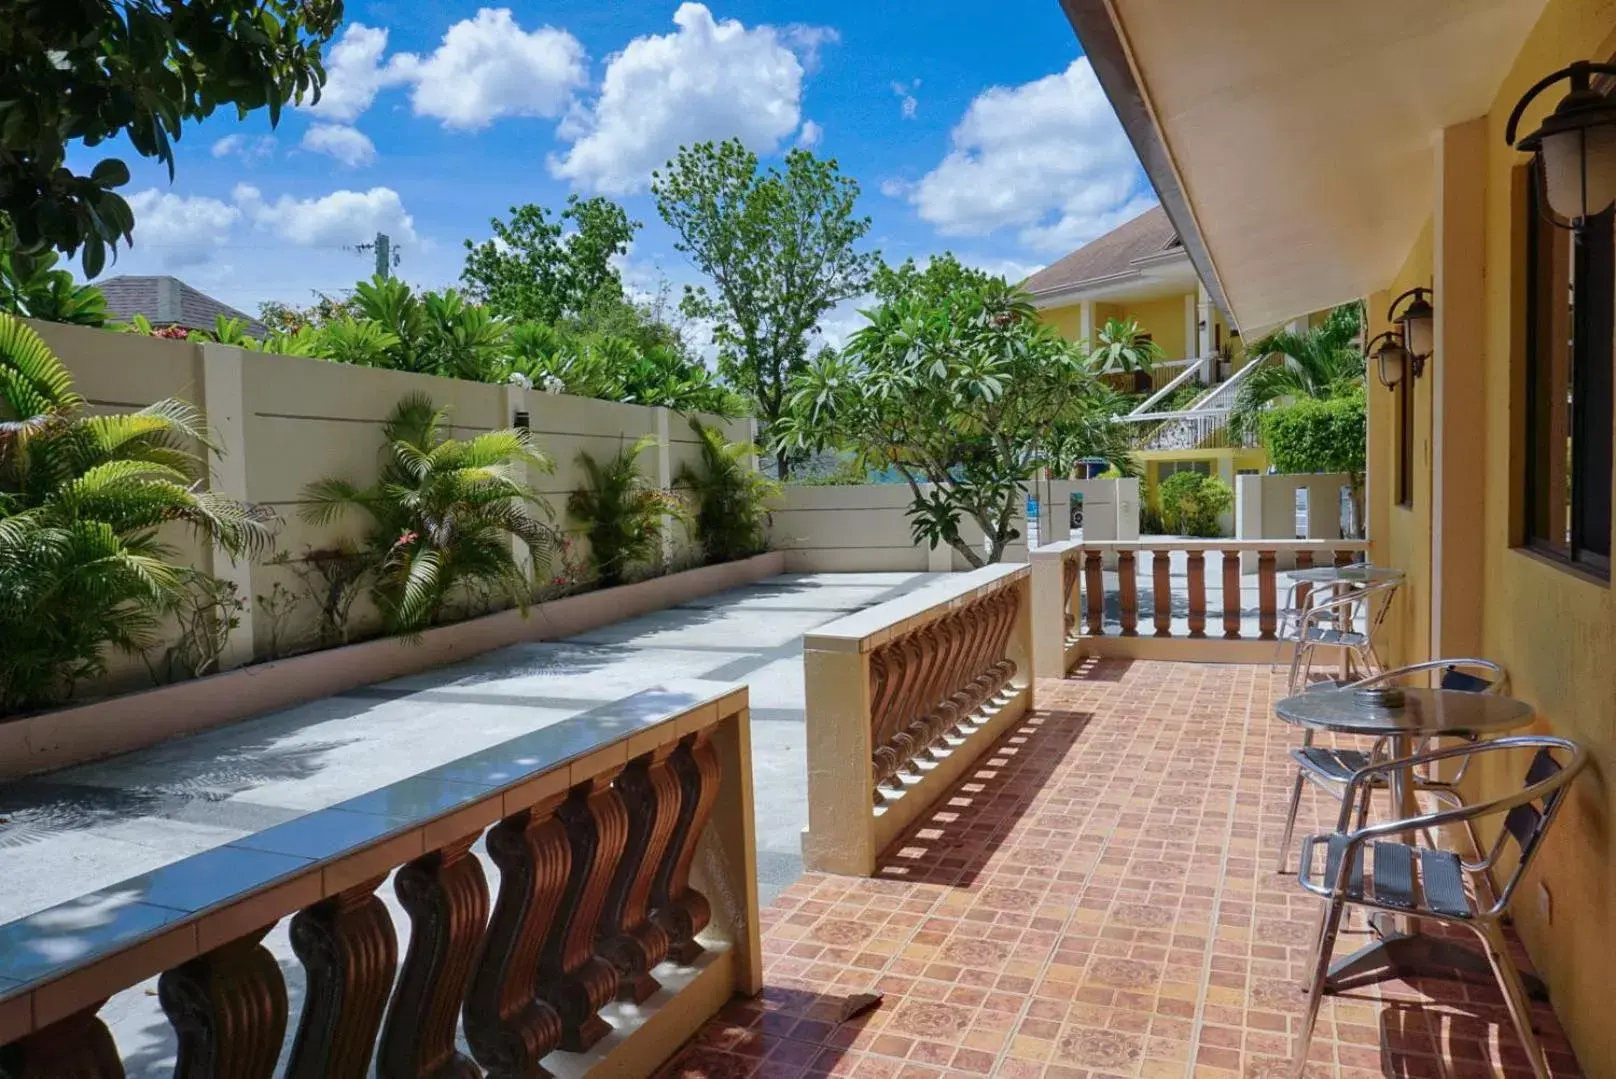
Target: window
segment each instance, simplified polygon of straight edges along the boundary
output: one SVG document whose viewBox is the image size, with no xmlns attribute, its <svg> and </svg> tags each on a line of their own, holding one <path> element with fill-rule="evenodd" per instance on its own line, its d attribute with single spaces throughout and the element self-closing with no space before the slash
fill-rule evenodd
<svg viewBox="0 0 1616 1079">
<path fill-rule="evenodd" d="M 1183 461 L 1170 461 L 1162 462 L 1158 467 L 1158 478 L 1163 479 L 1180 472 L 1196 472 L 1204 476 L 1211 476 L 1211 462 L 1206 460 L 1187 460 Z"/>
<path fill-rule="evenodd" d="M 1612 430 L 1612 382 L 1616 359 L 1613 312 L 1616 302 L 1616 214 L 1609 210 L 1590 219 L 1580 236 L 1548 218 L 1535 182 L 1524 183 L 1526 320 L 1522 472 L 1523 546 L 1608 580 L 1611 534 Z"/>
<path fill-rule="evenodd" d="M 1404 507 L 1412 507 L 1414 498 L 1415 454 L 1415 381 L 1411 371 L 1406 373 L 1395 388 L 1398 413 L 1397 490 L 1397 505 Z"/>
</svg>

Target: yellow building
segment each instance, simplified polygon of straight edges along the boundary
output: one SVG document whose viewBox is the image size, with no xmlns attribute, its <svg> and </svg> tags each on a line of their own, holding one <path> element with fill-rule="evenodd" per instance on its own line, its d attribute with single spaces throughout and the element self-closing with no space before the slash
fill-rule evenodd
<svg viewBox="0 0 1616 1079">
<path fill-rule="evenodd" d="M 1143 471 L 1144 500 L 1153 506 L 1158 481 L 1177 471 L 1193 470 L 1218 476 L 1233 487 L 1235 475 L 1266 471 L 1266 454 L 1250 440 L 1231 440 L 1227 434 L 1227 418 L 1245 361 L 1238 334 L 1202 283 L 1167 213 L 1157 206 L 1039 271 L 1023 283 L 1043 319 L 1068 339 L 1091 342 L 1109 319 L 1135 320 L 1161 350 L 1164 358 L 1138 390 L 1147 394 L 1124 419 L 1132 426 Z"/>
<path fill-rule="evenodd" d="M 1270 324 L 1357 298 L 1367 299 L 1373 333 L 1387 329 L 1390 302 L 1412 285 L 1432 290 L 1434 343 L 1421 371 L 1411 362 L 1393 391 L 1371 382 L 1368 512 L 1372 560 L 1408 573 L 1387 627 L 1392 660 L 1481 655 L 1507 666 L 1510 693 L 1535 705 L 1539 726 L 1585 745 L 1592 756 L 1513 909 L 1517 926 L 1587 1076 L 1616 1076 L 1616 609 L 1610 577 L 1613 434 L 1611 421 L 1613 268 L 1611 211 L 1586 219 L 1575 279 L 1570 229 L 1538 209 L 1533 158 L 1505 141 L 1510 112 L 1536 82 L 1576 61 L 1608 62 L 1616 50 L 1616 5 L 1607 0 L 1391 0 L 1262 2 L 1066 0 L 1065 8 L 1211 298 L 1243 325 Z M 1471 775 L 1472 796 L 1518 791 L 1521 777 L 1488 770 Z M 1535 129 L 1568 91 L 1561 81 L 1526 107 L 1520 131 Z M 1592 182 L 1616 183 L 1609 157 L 1593 156 Z"/>
</svg>

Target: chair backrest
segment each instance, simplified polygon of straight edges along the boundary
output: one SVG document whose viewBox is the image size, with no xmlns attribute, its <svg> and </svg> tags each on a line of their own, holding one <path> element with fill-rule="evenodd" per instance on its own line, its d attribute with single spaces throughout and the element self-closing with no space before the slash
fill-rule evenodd
<svg viewBox="0 0 1616 1079">
<path fill-rule="evenodd" d="M 1442 671 L 1438 684 L 1441 689 L 1480 693 L 1492 692 L 1497 689 L 1501 679 L 1492 679 L 1459 670 L 1456 665 L 1447 665 Z"/>
<path fill-rule="evenodd" d="M 1497 840 L 1501 845 L 1507 836 L 1514 839 L 1519 851 L 1518 865 L 1499 898 L 1501 905 L 1507 905 L 1512 894 L 1528 868 L 1562 803 L 1569 784 L 1586 763 L 1585 751 L 1564 739 L 1536 738 L 1529 737 L 1508 739 L 1520 746 L 1539 745 L 1525 774 L 1523 789 L 1538 788 L 1535 798 L 1508 809 L 1504 819 L 1504 834 Z M 1568 749 L 1571 753 L 1570 763 L 1562 764 L 1554 754 L 1554 749 Z"/>
<path fill-rule="evenodd" d="M 1392 598 L 1402 582 L 1400 578 L 1373 582 L 1355 587 L 1349 592 L 1315 604 L 1303 616 L 1304 627 L 1319 623 L 1354 625 L 1362 612 L 1366 630 L 1372 635 L 1384 620 Z"/>
<path fill-rule="evenodd" d="M 1437 688 L 1480 693 L 1500 692 L 1507 674 L 1501 665 L 1489 660 L 1468 658 L 1433 660 L 1391 669 L 1365 678 L 1354 684 L 1354 688 L 1364 688 L 1383 684 L 1405 682 L 1419 675 L 1435 676 Z"/>
</svg>

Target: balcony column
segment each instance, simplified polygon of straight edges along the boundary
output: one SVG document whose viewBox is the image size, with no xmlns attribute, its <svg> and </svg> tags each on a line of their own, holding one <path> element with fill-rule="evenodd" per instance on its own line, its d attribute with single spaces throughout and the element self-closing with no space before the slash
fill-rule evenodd
<svg viewBox="0 0 1616 1079">
<path fill-rule="evenodd" d="M 1431 656 L 1481 655 L 1483 575 L 1482 546 L 1477 531 L 1485 520 L 1486 399 L 1483 371 L 1486 320 L 1485 235 L 1487 152 L 1485 117 L 1446 128 L 1437 140 L 1433 218 L 1434 352 L 1423 376 L 1431 381 L 1432 409 L 1430 652 Z"/>
<path fill-rule="evenodd" d="M 1094 335 L 1094 304 L 1092 300 L 1082 300 L 1079 305 L 1079 324 L 1078 339 L 1087 346 L 1092 346 Z"/>
<path fill-rule="evenodd" d="M 1217 378 L 1216 361 L 1213 344 L 1215 309 L 1210 296 L 1203 284 L 1197 280 L 1196 297 L 1196 334 L 1192 337 L 1197 355 L 1201 360 L 1201 381 L 1211 386 Z"/>
</svg>

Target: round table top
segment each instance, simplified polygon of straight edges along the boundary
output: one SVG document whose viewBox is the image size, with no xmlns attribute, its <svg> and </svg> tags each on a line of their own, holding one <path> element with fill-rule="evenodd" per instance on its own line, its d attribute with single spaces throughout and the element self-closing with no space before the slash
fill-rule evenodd
<svg viewBox="0 0 1616 1079">
<path fill-rule="evenodd" d="M 1402 578 L 1404 574 L 1398 570 L 1359 563 L 1345 566 L 1324 566 L 1286 571 L 1286 575 L 1296 581 L 1323 584 L 1339 582 L 1370 583 Z"/>
<path fill-rule="evenodd" d="M 1347 688 L 1316 690 L 1280 700 L 1275 707 L 1280 718 L 1293 724 L 1343 733 L 1373 736 L 1396 735 L 1427 736 L 1441 734 L 1495 732 L 1523 726 L 1532 719 L 1534 708 L 1525 702 L 1496 694 L 1409 687 L 1404 689 L 1404 703 L 1396 708 L 1368 703 L 1356 696 L 1357 691 Z"/>
</svg>

